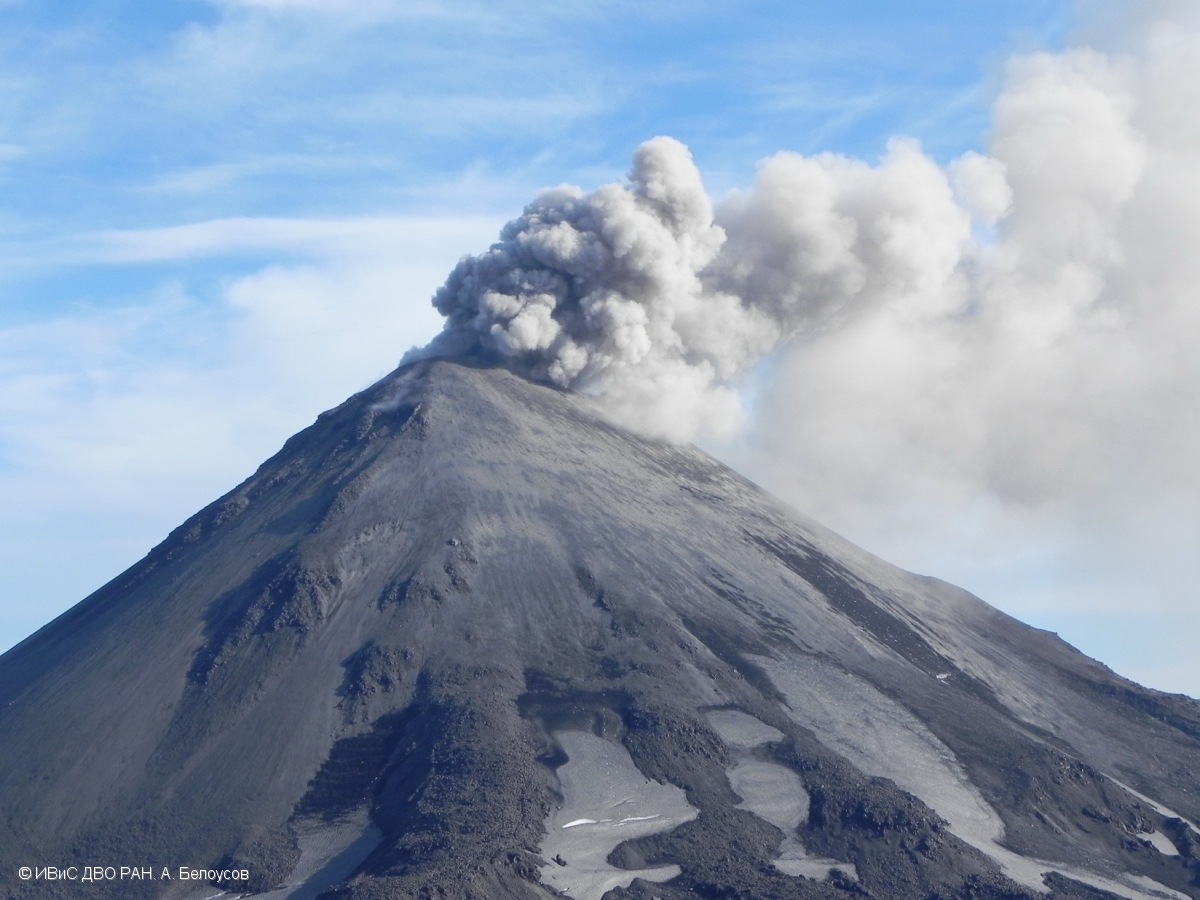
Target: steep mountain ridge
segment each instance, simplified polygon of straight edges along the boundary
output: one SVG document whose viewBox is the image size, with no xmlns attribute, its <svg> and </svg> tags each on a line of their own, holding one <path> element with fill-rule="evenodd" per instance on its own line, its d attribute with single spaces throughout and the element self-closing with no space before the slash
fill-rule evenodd
<svg viewBox="0 0 1200 900">
<path fill-rule="evenodd" d="M 699 451 L 637 438 L 607 423 L 587 398 L 534 384 L 502 369 L 437 360 L 407 366 L 318 419 L 236 489 L 187 521 L 136 566 L 0 658 L 0 886 L 12 896 L 192 896 L 197 885 L 176 880 L 91 884 L 16 879 L 19 865 L 247 868 L 251 890 L 295 897 L 549 897 L 558 888 L 581 900 L 610 885 L 623 896 L 804 897 L 864 892 L 881 898 L 1120 894 L 1130 897 L 1200 896 L 1200 799 L 1200 703 L 1144 689 L 958 589 L 890 566 L 793 512 Z M 751 776 L 794 798 L 784 819 L 755 799 Z M 722 709 L 758 723 L 729 733 Z M 745 730 L 781 736 L 741 746 Z M 663 787 L 642 792 L 631 771 Z M 640 815 L 612 814 L 626 800 Z M 625 785 L 610 798 L 597 785 Z"/>
</svg>

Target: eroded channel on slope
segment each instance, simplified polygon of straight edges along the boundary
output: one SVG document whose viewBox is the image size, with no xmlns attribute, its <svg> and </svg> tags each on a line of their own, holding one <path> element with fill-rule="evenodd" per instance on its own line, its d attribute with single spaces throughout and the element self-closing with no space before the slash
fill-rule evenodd
<svg viewBox="0 0 1200 900">
<path fill-rule="evenodd" d="M 576 900 L 598 900 L 610 889 L 629 886 L 635 878 L 660 883 L 680 875 L 680 868 L 676 865 L 636 870 L 618 869 L 607 862 L 607 856 L 620 844 L 629 840 L 669 831 L 697 817 L 699 812 L 688 803 L 683 789 L 648 779 L 638 770 L 625 747 L 583 731 L 562 731 L 553 735 L 569 760 L 556 770 L 563 796 L 562 806 L 551 813 L 546 822 L 546 835 L 539 849 L 545 862 L 539 880 Z"/>
</svg>

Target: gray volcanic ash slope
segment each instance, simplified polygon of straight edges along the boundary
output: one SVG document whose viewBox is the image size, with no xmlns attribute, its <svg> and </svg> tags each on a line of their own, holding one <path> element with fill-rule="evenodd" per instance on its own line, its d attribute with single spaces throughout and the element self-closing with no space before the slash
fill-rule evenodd
<svg viewBox="0 0 1200 900">
<path fill-rule="evenodd" d="M 1144 689 L 950 585 L 897 570 L 789 511 L 699 451 L 640 439 L 605 423 L 587 398 L 536 385 L 505 370 L 434 360 L 408 366 L 318 419 L 241 486 L 191 519 L 133 568 L 0 658 L 0 897 L 213 896 L 219 889 L 187 881 L 19 881 L 20 865 L 246 868 L 251 883 L 228 890 L 277 898 L 550 898 L 777 898 L 864 895 L 882 898 L 1200 897 L 1200 703 Z"/>
</svg>

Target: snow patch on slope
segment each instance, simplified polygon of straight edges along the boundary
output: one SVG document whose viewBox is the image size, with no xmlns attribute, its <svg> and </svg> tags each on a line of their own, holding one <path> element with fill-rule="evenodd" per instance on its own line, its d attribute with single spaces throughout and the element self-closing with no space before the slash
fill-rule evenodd
<svg viewBox="0 0 1200 900">
<path fill-rule="evenodd" d="M 265 893 L 251 895 L 257 900 L 311 900 L 346 880 L 380 843 L 384 834 L 370 821 L 368 809 L 362 808 L 349 815 L 332 822 L 321 819 L 304 819 L 295 823 L 300 857 L 295 867 L 280 886 Z M 183 900 L 217 900 L 221 898 L 251 896 L 219 890 L 210 885 L 205 885 L 184 896 Z"/>
<path fill-rule="evenodd" d="M 1150 843 L 1157 850 L 1161 853 L 1168 856 L 1179 856 L 1179 850 L 1171 839 L 1160 831 L 1156 830 L 1148 833 L 1144 833 L 1138 836 Z"/>
<path fill-rule="evenodd" d="M 782 740 L 784 736 L 781 731 L 740 710 L 715 710 L 706 713 L 706 718 L 710 725 L 719 735 L 725 744 L 734 749 L 741 750 L 748 750 L 765 744 Z"/>
<path fill-rule="evenodd" d="M 1148 805 L 1165 818 L 1175 818 L 1185 823 L 1193 832 L 1200 834 L 1200 826 L 1186 818 L 1170 808 L 1137 791 L 1128 785 L 1110 776 L 1106 776 L 1125 791 Z"/>
<path fill-rule="evenodd" d="M 754 748 L 783 739 L 782 732 L 739 710 L 718 710 L 707 713 L 707 719 L 728 746 L 739 751 L 736 764 L 726 771 L 730 786 L 743 800 L 736 808 L 747 810 L 782 831 L 784 836 L 774 867 L 786 874 L 820 880 L 827 880 L 835 869 L 851 878 L 857 879 L 856 866 L 832 859 L 811 857 L 796 836 L 796 829 L 808 820 L 811 799 L 796 773 L 780 764 L 756 759 L 750 753 Z"/>
<path fill-rule="evenodd" d="M 1004 835 L 1003 821 L 972 784 L 954 754 L 909 711 L 858 677 L 818 660 L 794 660 L 786 663 L 763 657 L 753 657 L 785 696 L 792 718 L 866 774 L 891 779 L 897 786 L 920 799 L 947 821 L 953 834 L 997 861 L 1006 876 L 1041 893 L 1049 892 L 1043 877 L 1051 871 L 1132 900 L 1171 898 L 1182 900 L 1187 896 L 1145 877 L 1120 872 L 1111 878 L 1062 864 L 1022 856 L 999 844 Z"/>
<path fill-rule="evenodd" d="M 280 888 L 258 896 L 263 900 L 311 900 L 348 878 L 378 845 L 383 837 L 382 832 L 370 822 L 368 811 L 364 807 L 341 821 L 330 823 L 318 819 L 298 823 L 297 827 L 300 858 L 295 868 Z"/>
<path fill-rule="evenodd" d="M 688 803 L 683 789 L 648 779 L 638 770 L 626 748 L 586 732 L 566 731 L 553 735 L 569 759 L 557 770 L 564 801 L 546 820 L 547 832 L 539 851 L 546 862 L 539 877 L 544 884 L 577 900 L 599 900 L 607 892 L 617 887 L 628 887 L 635 878 L 662 883 L 680 874 L 680 868 L 674 865 L 640 870 L 621 870 L 607 863 L 607 856 L 622 842 L 671 830 L 698 817 L 698 811 Z"/>
</svg>

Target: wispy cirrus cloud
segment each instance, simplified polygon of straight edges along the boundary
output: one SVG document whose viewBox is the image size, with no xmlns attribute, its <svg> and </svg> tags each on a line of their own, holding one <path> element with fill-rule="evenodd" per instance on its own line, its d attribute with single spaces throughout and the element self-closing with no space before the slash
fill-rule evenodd
<svg viewBox="0 0 1200 900">
<path fill-rule="evenodd" d="M 375 217 L 349 219 L 228 218 L 167 227 L 105 231 L 79 238 L 78 262 L 119 263 L 140 262 L 215 256 L 253 251 L 274 250 L 320 259 L 347 259 L 378 260 L 393 256 L 420 259 L 423 254 L 463 240 L 467 233 L 481 234 L 495 229 L 495 216 L 431 218 Z"/>
</svg>

